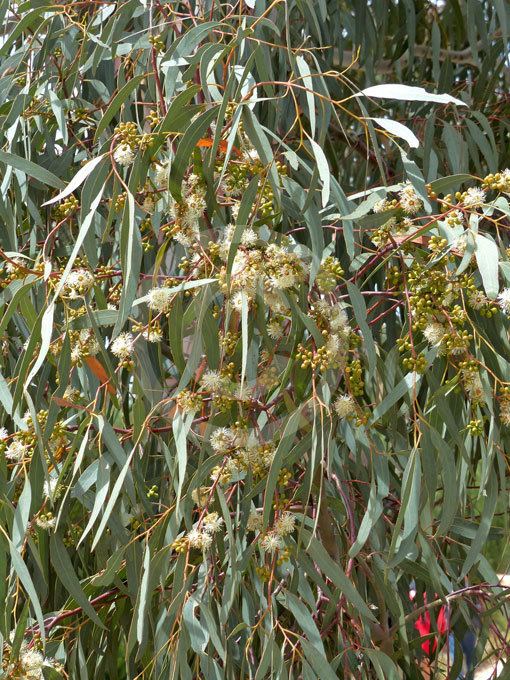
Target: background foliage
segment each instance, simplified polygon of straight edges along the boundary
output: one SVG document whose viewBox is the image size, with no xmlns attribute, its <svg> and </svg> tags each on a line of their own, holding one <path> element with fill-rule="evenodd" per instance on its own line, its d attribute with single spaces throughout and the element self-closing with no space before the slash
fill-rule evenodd
<svg viewBox="0 0 510 680">
<path fill-rule="evenodd" d="M 274 1 L 103 2 L 87 0 L 64 4 L 33 0 L 23 3 L 1 2 L 0 153 L 1 338 L 0 577 L 4 676 L 10 677 L 131 678 L 418 678 L 447 664 L 455 678 L 464 662 L 460 642 L 469 626 L 477 631 L 477 659 L 507 656 L 508 617 L 497 574 L 508 569 L 508 429 L 510 422 L 508 195 L 510 186 L 508 143 L 508 3 L 501 1 Z M 428 618 L 434 632 L 441 607 L 454 643 L 448 656 L 415 627 Z M 368 86 L 400 83 L 451 96 L 439 98 L 396 87 L 357 96 Z"/>
</svg>

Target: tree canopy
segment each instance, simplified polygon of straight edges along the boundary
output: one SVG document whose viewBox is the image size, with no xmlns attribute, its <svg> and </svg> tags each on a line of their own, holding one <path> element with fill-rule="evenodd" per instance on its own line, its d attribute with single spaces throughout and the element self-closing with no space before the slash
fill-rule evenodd
<svg viewBox="0 0 510 680">
<path fill-rule="evenodd" d="M 471 661 L 506 664 L 508 645 L 508 592 L 498 576 L 508 570 L 508 461 L 510 417 L 510 302 L 509 5 L 503 0 L 349 0 L 176 0 L 79 1 L 70 2 L 0 2 L 0 578 L 2 670 L 6 678 L 70 678 L 295 679 L 456 677 Z"/>
</svg>

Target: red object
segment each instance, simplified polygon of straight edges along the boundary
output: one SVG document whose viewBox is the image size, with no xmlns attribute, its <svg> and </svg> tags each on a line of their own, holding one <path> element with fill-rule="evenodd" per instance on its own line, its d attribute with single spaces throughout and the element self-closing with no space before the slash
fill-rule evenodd
<svg viewBox="0 0 510 680">
<path fill-rule="evenodd" d="M 114 387 L 110 383 L 108 375 L 104 367 L 96 358 L 92 356 L 87 356 L 85 360 L 88 366 L 98 379 L 106 388 L 109 393 L 114 395 L 116 392 Z"/>
<path fill-rule="evenodd" d="M 213 139 L 207 138 L 200 138 L 196 144 L 197 147 L 202 148 L 211 148 L 213 144 Z M 227 152 L 228 144 L 226 140 L 220 140 L 218 150 L 223 153 Z M 233 146 L 233 150 L 238 157 L 242 154 L 237 147 Z"/>
<path fill-rule="evenodd" d="M 440 635 L 444 635 L 448 629 L 448 624 L 446 610 L 443 605 L 440 609 L 437 619 L 437 635 L 428 639 L 421 644 L 422 649 L 429 657 L 436 651 L 438 643 L 438 639 Z M 422 637 L 430 635 L 432 633 L 430 612 L 426 611 L 415 621 L 415 627 Z"/>
</svg>

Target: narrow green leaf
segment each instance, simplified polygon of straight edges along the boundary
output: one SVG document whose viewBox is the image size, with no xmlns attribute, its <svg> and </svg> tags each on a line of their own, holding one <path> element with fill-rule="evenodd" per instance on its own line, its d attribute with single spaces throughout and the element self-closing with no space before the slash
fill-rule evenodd
<svg viewBox="0 0 510 680">
<path fill-rule="evenodd" d="M 189 125 L 179 143 L 175 155 L 171 168 L 169 180 L 169 188 L 172 195 L 176 201 L 181 200 L 181 186 L 186 170 L 190 163 L 192 154 L 198 142 L 204 135 L 217 115 L 217 109 L 214 107 L 202 113 Z"/>
<path fill-rule="evenodd" d="M 47 185 L 61 190 L 64 186 L 64 182 L 48 170 L 32 161 L 26 159 L 9 152 L 0 151 L 0 162 L 17 169 L 23 172 L 27 175 L 36 179 Z"/>
<path fill-rule="evenodd" d="M 87 598 L 83 590 L 73 567 L 71 560 L 61 539 L 57 534 L 50 535 L 50 557 L 56 574 L 66 589 L 70 596 L 82 608 L 84 613 L 98 626 L 104 630 L 105 627 Z"/>
<path fill-rule="evenodd" d="M 44 642 L 45 639 L 45 632 L 44 619 L 39 599 L 30 574 L 22 558 L 10 539 L 6 537 L 9 545 L 12 564 L 13 568 L 20 580 L 23 586 L 26 591 L 35 614 L 40 633 Z"/>
<path fill-rule="evenodd" d="M 374 616 L 354 586 L 349 580 L 340 566 L 334 562 L 320 542 L 307 531 L 303 529 L 302 532 L 303 540 L 306 544 L 307 551 L 321 570 L 341 591 L 351 605 L 358 610 L 360 614 L 371 621 L 376 621 Z"/>
<path fill-rule="evenodd" d="M 119 91 L 111 101 L 106 111 L 102 117 L 97 127 L 94 137 L 94 142 L 97 142 L 102 133 L 106 130 L 108 126 L 118 112 L 122 105 L 127 101 L 130 94 L 139 86 L 146 76 L 146 74 L 142 74 L 131 78 Z"/>
</svg>

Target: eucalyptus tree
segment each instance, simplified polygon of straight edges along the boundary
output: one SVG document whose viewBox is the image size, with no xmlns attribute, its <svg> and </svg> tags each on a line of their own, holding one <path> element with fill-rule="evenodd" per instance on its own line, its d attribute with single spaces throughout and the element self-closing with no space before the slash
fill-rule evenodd
<svg viewBox="0 0 510 680">
<path fill-rule="evenodd" d="M 510 409 L 509 321 L 510 291 L 508 118 L 508 4 L 502 1 L 215 0 L 0 3 L 0 169 L 0 550 L 2 666 L 6 678 L 384 678 L 457 677 L 467 665 L 507 661 L 508 609 L 498 574 L 508 570 L 508 460 Z"/>
</svg>

